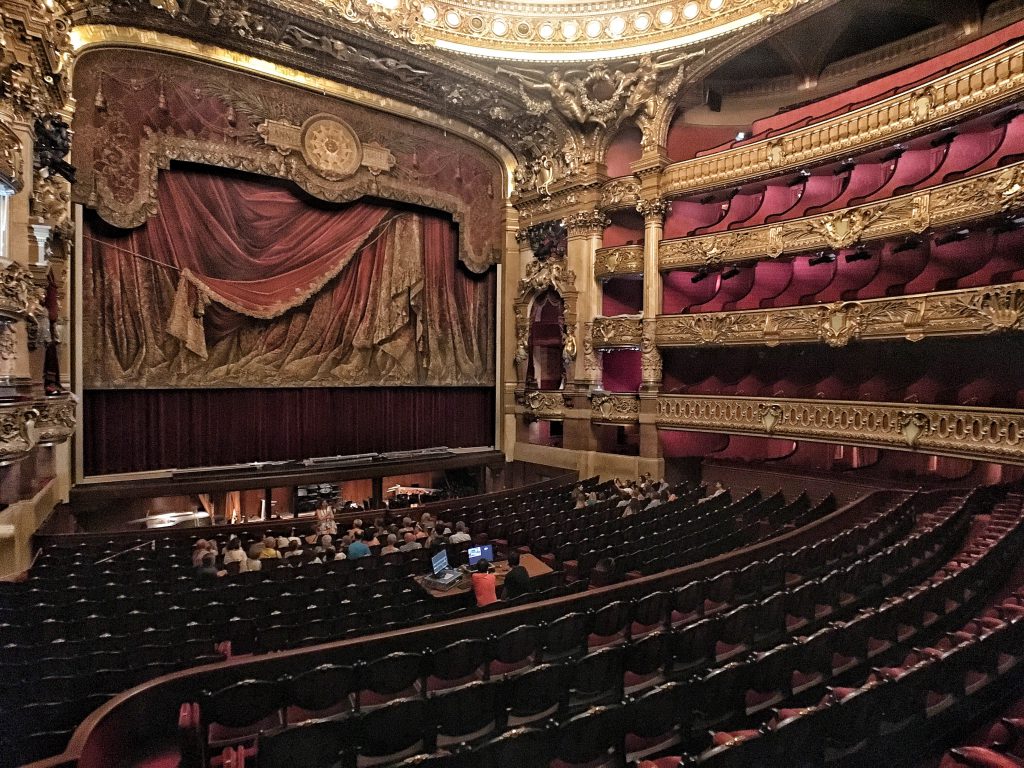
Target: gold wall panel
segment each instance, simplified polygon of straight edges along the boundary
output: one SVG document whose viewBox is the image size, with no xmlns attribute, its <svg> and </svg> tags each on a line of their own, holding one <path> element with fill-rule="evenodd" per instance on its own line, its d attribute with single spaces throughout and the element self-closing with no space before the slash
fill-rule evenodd
<svg viewBox="0 0 1024 768">
<path fill-rule="evenodd" d="M 879 202 L 769 225 L 736 230 L 713 235 L 666 240 L 660 243 L 659 264 L 661 270 L 683 268 L 716 267 L 722 264 L 764 257 L 774 258 L 783 254 L 847 248 L 861 242 L 921 233 L 928 229 L 954 226 L 1017 211 L 1024 207 L 1024 161 L 977 176 Z"/>
<path fill-rule="evenodd" d="M 595 349 L 608 349 L 620 347 L 640 348 L 643 335 L 643 326 L 641 317 L 635 316 L 597 317 L 593 322 L 592 329 L 592 344 Z"/>
<path fill-rule="evenodd" d="M 688 195 L 793 171 L 818 163 L 843 158 L 938 128 L 1011 102 L 1024 94 L 1024 46 L 1022 42 L 906 92 L 857 110 L 778 136 L 714 154 L 676 163 L 666 168 L 662 178 L 662 192 L 669 196 Z"/>
<path fill-rule="evenodd" d="M 983 335 L 1012 330 L 1024 330 L 1024 282 L 900 297 L 772 309 L 685 315 L 663 315 L 658 318 L 657 337 L 659 347 L 684 347 L 714 345 L 757 345 L 774 346 L 785 343 L 825 343 L 834 347 L 844 346 L 854 339 L 874 340 L 904 338 L 915 342 L 927 336 Z"/>
<path fill-rule="evenodd" d="M 573 405 L 572 398 L 567 396 L 561 391 L 552 391 L 530 390 L 517 396 L 517 403 L 521 408 L 523 415 L 534 419 L 555 420 L 560 420 L 564 419 L 566 412 L 572 409 Z"/>
<path fill-rule="evenodd" d="M 1005 462 L 1024 463 L 1024 411 L 906 403 L 888 403 L 682 395 L 662 395 L 657 400 L 656 423 L 659 428 L 754 435 L 834 443 L 867 445 L 876 447 Z"/>
</svg>

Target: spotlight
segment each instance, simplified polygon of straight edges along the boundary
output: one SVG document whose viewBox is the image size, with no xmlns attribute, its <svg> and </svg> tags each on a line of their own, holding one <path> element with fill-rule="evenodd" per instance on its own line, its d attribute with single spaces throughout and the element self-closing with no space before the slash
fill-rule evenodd
<svg viewBox="0 0 1024 768">
<path fill-rule="evenodd" d="M 736 134 L 735 140 L 738 141 L 742 141 L 746 139 L 747 137 L 746 133 L 741 131 Z"/>
<path fill-rule="evenodd" d="M 935 238 L 935 244 L 940 246 L 965 240 L 970 236 L 970 229 L 960 229 Z"/>
<path fill-rule="evenodd" d="M 823 252 L 808 260 L 809 266 L 815 266 L 834 263 L 836 260 L 836 254 L 833 252 Z"/>
<path fill-rule="evenodd" d="M 848 253 L 845 257 L 845 261 L 848 263 L 854 263 L 854 262 L 870 260 L 872 258 L 872 254 L 865 245 L 859 245 L 854 252 Z"/>
<path fill-rule="evenodd" d="M 737 266 L 733 266 L 728 269 L 724 271 L 721 276 L 723 281 L 732 279 L 740 274 L 740 270 Z"/>
<path fill-rule="evenodd" d="M 892 248 L 892 253 L 895 254 L 918 249 L 922 244 L 918 238 L 908 237 L 901 243 Z"/>
<path fill-rule="evenodd" d="M 706 268 L 701 268 L 691 279 L 692 284 L 696 284 L 706 279 L 710 275 L 710 271 Z"/>
</svg>

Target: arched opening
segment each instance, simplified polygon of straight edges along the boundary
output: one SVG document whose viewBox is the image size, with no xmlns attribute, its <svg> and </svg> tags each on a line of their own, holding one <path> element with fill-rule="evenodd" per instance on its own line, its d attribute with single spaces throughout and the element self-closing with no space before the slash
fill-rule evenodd
<svg viewBox="0 0 1024 768">
<path fill-rule="evenodd" d="M 535 299 L 530 314 L 530 329 L 527 377 L 527 387 L 545 390 L 557 390 L 564 386 L 566 375 L 563 356 L 564 312 L 564 301 L 555 290 L 548 289 Z"/>
</svg>

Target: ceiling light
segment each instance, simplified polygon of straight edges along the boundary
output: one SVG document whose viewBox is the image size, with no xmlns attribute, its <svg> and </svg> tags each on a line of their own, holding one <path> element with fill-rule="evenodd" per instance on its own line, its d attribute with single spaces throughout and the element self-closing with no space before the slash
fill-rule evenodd
<svg viewBox="0 0 1024 768">
<path fill-rule="evenodd" d="M 650 27 L 652 20 L 650 16 L 645 13 L 641 13 L 633 20 L 633 27 L 639 31 L 644 31 Z"/>
<path fill-rule="evenodd" d="M 562 22 L 561 30 L 564 37 L 568 40 L 576 38 L 579 33 L 579 26 L 576 21 L 569 20 Z"/>
<path fill-rule="evenodd" d="M 710 0 L 708 6 L 711 11 L 717 11 L 721 9 L 724 3 L 724 0 Z"/>
<path fill-rule="evenodd" d="M 501 37 L 508 33 L 508 24 L 502 19 L 498 18 L 493 20 L 492 25 L 492 31 L 495 35 Z"/>
<path fill-rule="evenodd" d="M 597 19 L 592 19 L 586 24 L 585 31 L 588 37 L 595 38 L 603 32 L 601 23 Z"/>
<path fill-rule="evenodd" d="M 692 19 L 696 18 L 700 11 L 699 3 L 695 2 L 688 2 L 683 9 L 683 15 L 688 19 Z"/>
<path fill-rule="evenodd" d="M 620 16 L 616 16 L 611 19 L 609 23 L 609 32 L 614 36 L 618 36 L 622 35 L 626 28 L 626 22 L 624 18 Z"/>
<path fill-rule="evenodd" d="M 421 7 L 421 13 L 424 20 L 429 23 L 435 22 L 438 18 L 439 14 L 437 9 L 435 6 L 427 4 Z"/>
<path fill-rule="evenodd" d="M 661 25 L 666 26 L 672 23 L 675 15 L 673 8 L 663 8 L 658 14 L 658 21 Z"/>
<path fill-rule="evenodd" d="M 538 34 L 541 38 L 546 40 L 551 38 L 554 34 L 554 28 L 551 23 L 545 22 L 538 29 Z"/>
<path fill-rule="evenodd" d="M 445 21 L 447 25 L 454 28 L 459 26 L 461 22 L 461 17 L 457 12 L 453 10 L 449 10 L 445 15 Z"/>
</svg>

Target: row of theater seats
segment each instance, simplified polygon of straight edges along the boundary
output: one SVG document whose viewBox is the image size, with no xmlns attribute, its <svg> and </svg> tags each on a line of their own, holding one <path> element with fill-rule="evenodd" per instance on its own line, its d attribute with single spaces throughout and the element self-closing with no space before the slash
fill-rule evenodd
<svg viewBox="0 0 1024 768">
<path fill-rule="evenodd" d="M 1018 408 L 1024 406 L 1024 371 L 998 338 L 967 339 L 927 339 L 912 346 L 895 340 L 851 345 L 841 348 L 795 345 L 766 349 L 750 347 L 733 348 L 725 358 L 712 349 L 665 349 L 663 392 L 671 394 L 846 400 Z"/>
<path fill-rule="evenodd" d="M 1017 700 L 1012 707 L 1002 713 L 998 720 L 985 728 L 978 734 L 959 746 L 951 749 L 938 761 L 928 766 L 938 768 L 1020 768 L 1024 763 L 1024 701 Z M 1024 589 L 1019 589 L 1004 602 L 1003 609 L 1017 613 L 1024 611 Z"/>
<path fill-rule="evenodd" d="M 1019 43 L 1024 35 L 1024 25 L 1018 23 L 1002 29 L 943 55 L 925 61 L 917 65 L 884 75 L 833 96 L 790 108 L 755 122 L 744 137 L 698 152 L 697 157 L 710 155 L 789 132 L 817 122 L 844 115 L 895 95 L 908 92 L 914 88 L 950 73 L 982 58 Z"/>
<path fill-rule="evenodd" d="M 677 270 L 665 274 L 663 299 L 665 314 L 694 314 L 767 309 L 901 296 L 1012 283 L 1024 280 L 1024 232 L 1014 224 L 1001 224 L 988 228 L 889 241 L 835 251 L 823 258 L 817 253 L 736 266 L 734 273 L 727 271 L 713 273 L 695 283 L 693 273 Z"/>
<path fill-rule="evenodd" d="M 1003 111 L 986 119 L 901 144 L 889 149 L 854 158 L 839 166 L 826 166 L 732 190 L 722 199 L 715 195 L 696 200 L 676 201 L 666 223 L 665 238 L 700 236 L 805 217 L 880 201 L 988 172 L 1019 161 L 1024 155 L 1024 116 L 1016 111 Z"/>
<path fill-rule="evenodd" d="M 91 559 L 97 552 L 50 552 L 42 557 L 34 576 L 23 585 L 9 585 L 0 632 L 0 664 L 4 672 L 4 711 L 38 708 L 57 729 L 70 729 L 81 717 L 111 695 L 157 675 L 222 658 L 221 651 L 262 652 L 313 644 L 461 616 L 477 611 L 470 595 L 439 601 L 428 598 L 409 579 L 426 567 L 430 552 L 403 553 L 399 564 L 394 556 L 276 568 L 198 584 L 192 574 L 189 541 L 169 542 L 98 565 Z M 554 511 L 569 503 L 566 488 L 557 500 L 515 518 L 517 525 L 528 522 L 541 545 L 564 535 L 563 555 L 581 529 L 595 536 L 578 540 L 603 545 L 605 554 L 624 555 L 623 564 L 647 562 L 655 518 L 669 523 L 676 513 L 684 523 L 673 530 L 683 537 L 691 528 L 704 537 L 717 529 L 722 535 L 702 543 L 703 551 L 720 551 L 728 542 L 740 547 L 747 542 L 745 529 L 731 530 L 744 513 L 752 521 L 772 513 L 781 524 L 784 499 L 776 495 L 759 507 L 760 493 L 753 494 L 730 510 L 728 493 L 696 506 L 703 489 L 693 489 L 689 505 L 667 506 L 625 518 L 611 504 L 560 513 Z M 563 586 L 561 570 L 533 581 L 533 591 L 514 600 L 514 605 L 571 594 L 586 586 L 586 560 L 597 558 L 589 553 L 572 565 L 579 582 Z M 59 736 L 48 730 L 44 740 L 26 745 L 32 757 Z M 792 511 L 811 520 L 805 495 Z M 748 535 L 763 535 L 762 526 L 753 526 Z"/>
<path fill-rule="evenodd" d="M 794 652 L 805 640 L 786 641 L 773 652 L 750 655 L 745 661 L 693 674 L 722 662 L 713 656 L 695 659 L 692 643 L 678 640 L 708 620 L 672 625 L 679 611 L 665 610 L 661 620 L 634 633 L 637 618 L 645 619 L 642 600 L 633 604 L 620 632 L 594 634 L 608 608 L 576 619 L 575 642 L 566 644 L 568 616 L 543 629 L 545 641 L 537 644 L 537 627 L 524 645 L 531 655 L 527 664 L 499 666 L 497 675 L 482 645 L 475 653 L 461 644 L 454 658 L 470 657 L 478 667 L 457 667 L 450 674 L 485 678 L 453 688 L 433 687 L 412 667 L 404 678 L 392 680 L 390 703 L 378 697 L 366 708 L 362 693 L 325 695 L 337 689 L 338 674 L 350 682 L 367 679 L 354 670 L 319 669 L 302 676 L 302 699 L 283 693 L 266 697 L 268 708 L 248 711 L 245 723 L 232 719 L 234 731 L 227 734 L 214 719 L 239 710 L 224 700 L 253 700 L 242 691 L 247 682 L 182 707 L 184 766 L 204 764 L 203 749 L 214 753 L 224 745 L 243 744 L 231 759 L 262 766 L 288 766 L 287 756 L 301 754 L 303 766 L 332 765 L 342 751 L 351 752 L 349 760 L 386 758 L 388 766 L 414 752 L 455 751 L 456 757 L 421 758 L 401 765 L 546 765 L 555 757 L 571 765 L 585 764 L 613 748 L 633 758 L 663 750 L 700 732 L 743 715 L 752 698 L 763 706 L 765 686 L 784 686 L 792 666 L 779 668 L 778 659 L 799 663 Z M 891 575 L 884 585 L 869 578 L 859 582 L 873 600 L 882 600 L 907 579 L 934 572 L 933 561 L 956 547 L 957 532 L 962 533 L 976 500 L 953 499 L 933 512 L 919 513 L 917 533 L 898 547 L 917 558 L 901 557 L 885 550 Z M 807 640 L 819 659 L 826 649 L 841 647 L 861 657 L 842 658 L 845 672 L 873 657 L 871 636 L 888 637 L 875 609 L 867 608 L 844 626 L 833 622 Z M 965 563 L 953 580 L 963 589 L 965 575 L 980 569 L 979 562 L 991 560 L 991 553 L 978 546 L 978 563 Z M 546 726 L 523 753 L 518 728 Z M 831 675 L 820 669 L 816 680 L 807 675 L 804 690 L 811 690 Z M 927 603 L 941 614 L 954 611 L 951 599 Z M 831 599 L 838 605 L 847 594 L 833 582 Z M 837 642 L 840 632 L 859 639 L 863 647 L 855 649 L 856 641 Z M 303 703 L 325 704 L 332 712 L 302 707 Z M 936 587 L 937 596 L 965 595 Z M 310 694 L 310 686 L 326 694 L 318 700 Z M 374 669 L 387 667 L 386 658 L 373 662 Z M 466 749 L 483 741 L 484 745 L 466 755 Z M 760 644 L 771 643 L 773 634 L 766 634 Z M 269 723 L 279 727 L 259 733 Z M 866 565 L 871 556 L 853 562 Z M 727 612 L 718 621 L 728 625 Z M 776 691 L 776 702 L 787 696 Z M 706 638 L 709 649 L 719 646 Z"/>
</svg>

